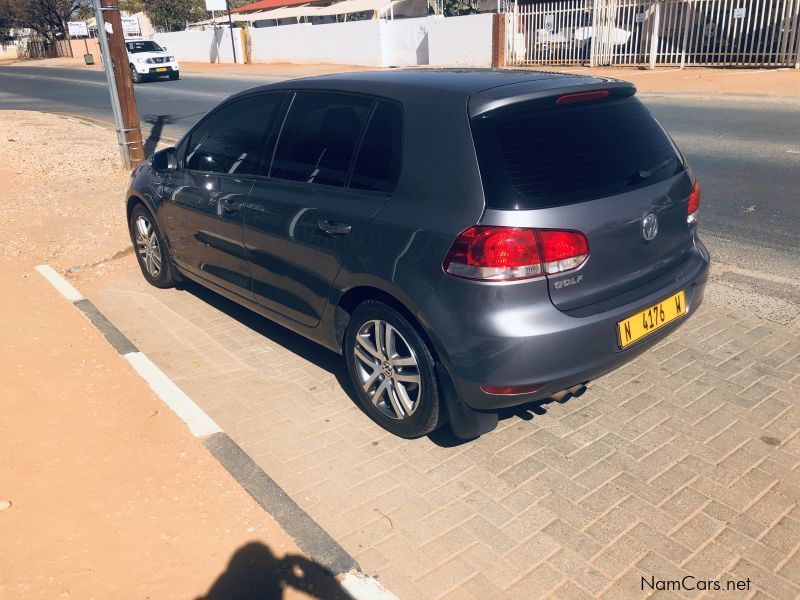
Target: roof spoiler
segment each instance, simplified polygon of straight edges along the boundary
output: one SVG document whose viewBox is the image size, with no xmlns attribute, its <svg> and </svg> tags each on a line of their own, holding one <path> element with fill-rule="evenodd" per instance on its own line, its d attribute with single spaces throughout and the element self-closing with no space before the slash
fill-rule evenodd
<svg viewBox="0 0 800 600">
<path fill-rule="evenodd" d="M 517 104 L 524 103 L 529 107 L 533 103 L 544 105 L 555 104 L 556 98 L 596 91 L 608 91 L 608 97 L 620 97 L 631 96 L 636 93 L 636 87 L 631 83 L 613 79 L 602 80 L 587 77 L 588 82 L 564 86 L 564 79 L 553 79 L 543 88 L 541 80 L 504 85 L 488 89 L 472 95 L 468 102 L 468 111 L 471 118 L 482 116 L 501 109 L 512 108 Z"/>
</svg>

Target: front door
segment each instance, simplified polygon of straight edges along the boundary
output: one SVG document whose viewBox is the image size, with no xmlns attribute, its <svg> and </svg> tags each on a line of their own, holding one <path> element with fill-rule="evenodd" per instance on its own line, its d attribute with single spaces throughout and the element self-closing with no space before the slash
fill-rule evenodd
<svg viewBox="0 0 800 600">
<path fill-rule="evenodd" d="M 273 122 L 286 94 L 274 93 L 252 95 L 227 103 L 209 115 L 189 135 L 184 149 L 180 169 L 170 174 L 165 209 L 167 234 L 173 258 L 178 266 L 206 280 L 247 298 L 252 298 L 250 271 L 244 247 L 243 230 L 244 206 L 253 184 L 253 176 L 259 167 Z"/>
</svg>

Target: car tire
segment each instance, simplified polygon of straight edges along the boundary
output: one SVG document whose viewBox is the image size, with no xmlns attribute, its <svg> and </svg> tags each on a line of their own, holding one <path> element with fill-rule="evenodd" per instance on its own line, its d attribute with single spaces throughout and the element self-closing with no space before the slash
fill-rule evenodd
<svg viewBox="0 0 800 600">
<path fill-rule="evenodd" d="M 134 65 L 130 65 L 131 79 L 134 84 L 138 84 L 142 82 L 143 78 L 141 74 L 139 74 Z"/>
<path fill-rule="evenodd" d="M 137 261 L 144 277 L 152 285 L 159 288 L 166 288 L 173 287 L 177 278 L 173 275 L 174 268 L 167 244 L 152 214 L 142 204 L 137 204 L 131 212 L 129 223 L 129 229 Z"/>
<path fill-rule="evenodd" d="M 179 72 L 173 72 L 169 74 L 169 79 L 175 81 L 173 80 L 177 80 L 181 77 L 180 76 Z"/>
<path fill-rule="evenodd" d="M 434 369 L 434 360 L 429 348 L 414 326 L 397 310 L 383 302 L 369 300 L 362 303 L 352 313 L 344 336 L 343 353 L 353 388 L 365 412 L 378 424 L 395 435 L 409 439 L 418 438 L 431 432 L 442 424 L 444 416 Z"/>
</svg>

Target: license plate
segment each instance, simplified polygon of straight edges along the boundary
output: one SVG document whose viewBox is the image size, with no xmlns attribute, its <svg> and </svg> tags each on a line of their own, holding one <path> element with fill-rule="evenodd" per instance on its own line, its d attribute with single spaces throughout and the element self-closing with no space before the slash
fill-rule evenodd
<svg viewBox="0 0 800 600">
<path fill-rule="evenodd" d="M 651 334 L 671 322 L 685 315 L 686 313 L 685 294 L 683 290 L 655 305 L 617 323 L 619 344 L 622 349 Z"/>
<path fill-rule="evenodd" d="M 169 69 L 161 67 L 163 68 L 156 68 L 156 72 L 165 72 Z"/>
</svg>

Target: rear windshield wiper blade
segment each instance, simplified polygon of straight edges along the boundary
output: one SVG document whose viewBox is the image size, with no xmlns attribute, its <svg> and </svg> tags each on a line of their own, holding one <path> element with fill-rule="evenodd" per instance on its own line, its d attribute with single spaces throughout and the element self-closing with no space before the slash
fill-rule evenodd
<svg viewBox="0 0 800 600">
<path fill-rule="evenodd" d="M 629 181 L 645 180 L 666 167 L 673 162 L 677 162 L 677 158 L 673 156 L 666 159 L 653 166 L 643 169 L 638 170 L 629 177 Z"/>
</svg>

